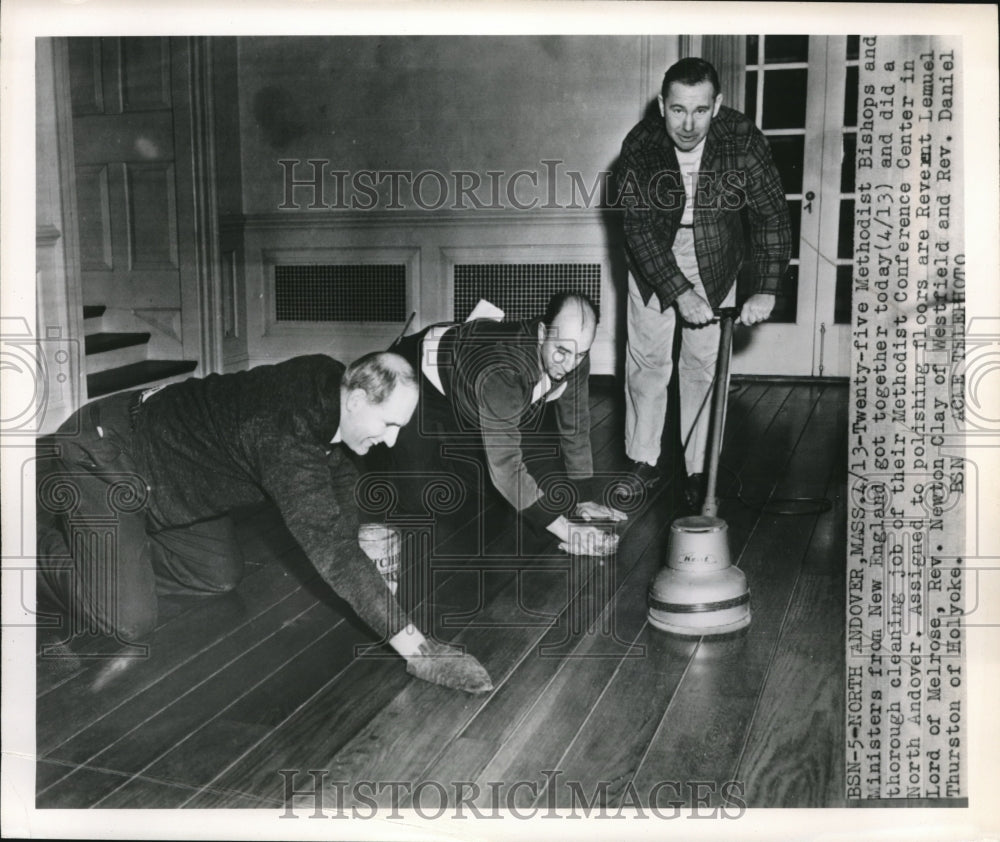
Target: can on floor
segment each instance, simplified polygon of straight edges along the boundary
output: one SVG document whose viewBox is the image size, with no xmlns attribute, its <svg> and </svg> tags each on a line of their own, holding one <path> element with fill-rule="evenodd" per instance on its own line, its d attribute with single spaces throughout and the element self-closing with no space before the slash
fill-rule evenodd
<svg viewBox="0 0 1000 842">
<path fill-rule="evenodd" d="M 359 545 L 368 558 L 374 563 L 391 591 L 395 594 L 398 588 L 398 583 L 401 549 L 401 536 L 397 530 L 379 523 L 366 523 L 359 526 L 358 539 Z"/>
</svg>

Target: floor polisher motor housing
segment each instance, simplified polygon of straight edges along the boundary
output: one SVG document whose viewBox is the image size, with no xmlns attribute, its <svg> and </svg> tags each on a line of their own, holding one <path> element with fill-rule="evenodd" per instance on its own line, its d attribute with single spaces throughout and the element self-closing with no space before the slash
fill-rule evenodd
<svg viewBox="0 0 1000 842">
<path fill-rule="evenodd" d="M 648 596 L 648 619 L 653 626 L 674 634 L 689 637 L 711 636 L 731 633 L 747 627 L 751 620 L 750 597 L 745 574 L 731 563 L 727 523 L 717 516 L 716 486 L 728 387 L 730 354 L 734 319 L 738 312 L 737 308 L 724 308 L 716 311 L 721 323 L 720 344 L 712 404 L 710 452 L 705 499 L 700 514 L 678 518 L 671 524 L 666 563 L 651 583 Z"/>
</svg>

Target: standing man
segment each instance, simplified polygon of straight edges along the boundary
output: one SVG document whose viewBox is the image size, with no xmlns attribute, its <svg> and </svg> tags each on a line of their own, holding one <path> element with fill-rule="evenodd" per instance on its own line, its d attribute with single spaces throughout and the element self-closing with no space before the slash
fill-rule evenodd
<svg viewBox="0 0 1000 842">
<path fill-rule="evenodd" d="M 683 323 L 679 363 L 680 419 L 688 479 L 685 495 L 690 506 L 697 508 L 704 493 L 704 464 L 708 432 L 710 395 L 719 344 L 719 327 L 712 308 L 736 304 L 736 278 L 748 250 L 754 278 L 754 291 L 742 304 L 738 321 L 749 326 L 769 318 L 779 286 L 791 255 L 791 227 L 784 192 L 765 137 L 745 115 L 723 106 L 718 77 L 713 65 L 694 57 L 680 60 L 666 71 L 658 100 L 660 112 L 635 125 L 622 144 L 621 161 L 626 255 L 630 273 L 627 315 L 626 400 L 626 451 L 638 479 L 649 488 L 659 480 L 658 461 L 667 405 L 667 387 L 672 373 L 674 331 L 678 315 Z M 744 217 L 750 242 L 744 243 Z"/>
<path fill-rule="evenodd" d="M 400 341 L 393 349 L 408 359 L 420 371 L 421 405 L 417 420 L 403 431 L 393 457 L 398 476 L 403 480 L 408 471 L 418 480 L 402 498 L 420 499 L 419 478 L 446 472 L 460 480 L 464 492 L 479 504 L 479 479 L 471 452 L 484 455 L 489 479 L 502 496 L 538 534 L 552 533 L 564 549 L 602 555 L 614 551 L 618 536 L 592 525 L 571 526 L 567 513 L 584 520 L 620 521 L 626 519 L 625 513 L 592 500 L 593 463 L 590 440 L 589 395 L 589 352 L 595 337 L 598 316 L 595 305 L 583 294 L 563 293 L 552 297 L 542 318 L 499 322 L 484 318 L 447 326 L 434 326 Z M 533 445 L 549 445 L 533 433 L 547 402 L 554 406 L 559 448 L 579 503 L 568 508 L 548 497 L 528 468 L 525 449 Z"/>
<path fill-rule="evenodd" d="M 344 448 L 363 455 L 377 442 L 391 446 L 416 409 L 418 394 L 413 369 L 397 354 L 369 354 L 347 367 L 324 355 L 301 357 L 236 373 L 195 378 L 158 389 L 121 393 L 84 405 L 56 434 L 61 455 L 40 470 L 38 517 L 39 588 L 71 615 L 121 641 L 143 638 L 156 627 L 158 593 L 220 593 L 233 589 L 243 576 L 243 562 L 229 510 L 270 499 L 322 579 L 406 659 L 408 672 L 421 678 L 475 693 L 491 689 L 490 679 L 477 660 L 450 647 L 428 641 L 412 624 L 358 544 L 357 474 Z M 92 539 L 86 527 L 112 519 L 117 540 L 111 546 Z"/>
</svg>

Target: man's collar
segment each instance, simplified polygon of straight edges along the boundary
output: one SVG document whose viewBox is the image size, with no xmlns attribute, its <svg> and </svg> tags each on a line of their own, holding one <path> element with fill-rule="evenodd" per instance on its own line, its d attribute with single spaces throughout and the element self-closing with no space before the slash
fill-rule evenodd
<svg viewBox="0 0 1000 842">
<path fill-rule="evenodd" d="M 566 389 L 570 375 L 569 375 L 557 384 L 553 383 L 547 374 L 543 373 L 540 379 L 533 388 L 530 403 L 533 404 L 543 398 L 548 402 L 558 399 Z"/>
</svg>

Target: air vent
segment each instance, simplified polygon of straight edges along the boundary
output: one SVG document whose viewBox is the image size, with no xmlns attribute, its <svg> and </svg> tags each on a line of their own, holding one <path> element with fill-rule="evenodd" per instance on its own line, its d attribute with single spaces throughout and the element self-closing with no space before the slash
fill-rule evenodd
<svg viewBox="0 0 1000 842">
<path fill-rule="evenodd" d="M 455 264 L 454 269 L 454 317 L 456 321 L 464 321 L 480 299 L 486 299 L 503 310 L 508 319 L 523 319 L 540 315 L 544 312 L 547 301 L 554 293 L 568 291 L 584 293 L 600 306 L 601 266 L 597 263 L 494 263 L 490 264 Z"/>
<path fill-rule="evenodd" d="M 378 322 L 399 323 L 406 321 L 406 297 L 407 275 L 405 264 L 365 264 L 297 265 L 275 265 L 274 270 L 275 318 L 277 322 Z"/>
</svg>

